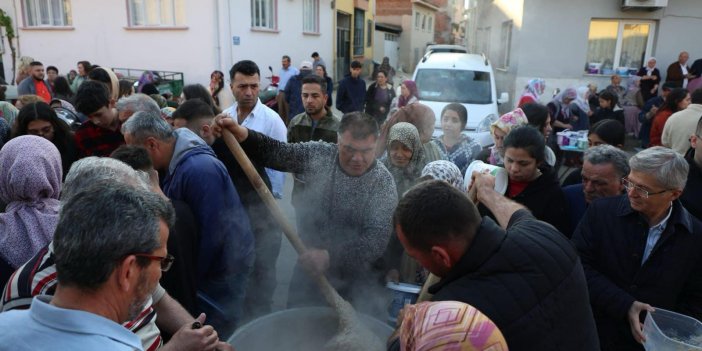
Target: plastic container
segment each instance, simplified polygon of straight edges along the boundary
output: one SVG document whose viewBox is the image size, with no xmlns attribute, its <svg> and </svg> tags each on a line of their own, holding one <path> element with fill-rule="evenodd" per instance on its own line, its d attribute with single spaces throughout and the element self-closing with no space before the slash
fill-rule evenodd
<svg viewBox="0 0 702 351">
<path fill-rule="evenodd" d="M 588 139 L 586 138 L 581 138 L 577 139 L 577 147 L 580 149 L 584 150 L 588 148 Z"/>
<path fill-rule="evenodd" d="M 647 314 L 644 324 L 644 333 L 646 340 L 644 347 L 647 351 L 674 350 L 688 351 L 689 350 L 702 350 L 702 323 L 693 318 L 657 307 L 655 311 Z"/>
<path fill-rule="evenodd" d="M 474 160 L 468 167 L 465 174 L 464 179 L 464 184 L 466 189 L 469 189 L 472 182 L 472 172 L 483 172 L 486 170 L 491 175 L 495 177 L 495 189 L 498 193 L 503 194 L 506 192 L 508 184 L 508 173 L 504 168 L 488 164 L 485 163 L 479 160 Z"/>
<path fill-rule="evenodd" d="M 414 304 L 419 296 L 421 290 L 421 286 L 412 284 L 388 282 L 385 286 L 393 291 L 393 297 L 388 307 L 388 323 L 393 326 L 396 325 L 398 314 L 403 307 L 408 304 Z"/>
</svg>

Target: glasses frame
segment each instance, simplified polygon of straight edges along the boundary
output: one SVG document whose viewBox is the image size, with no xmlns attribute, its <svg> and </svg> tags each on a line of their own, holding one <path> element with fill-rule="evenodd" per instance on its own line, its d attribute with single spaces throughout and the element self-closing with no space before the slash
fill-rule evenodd
<svg viewBox="0 0 702 351">
<path fill-rule="evenodd" d="M 624 186 L 628 193 L 631 189 L 633 189 L 642 197 L 646 199 L 647 199 L 651 196 L 662 194 L 671 190 L 672 189 L 666 189 L 661 191 L 655 192 L 649 192 L 649 191 L 642 188 L 638 185 L 632 182 L 628 179 L 625 177 L 621 179 L 622 185 Z"/>
<path fill-rule="evenodd" d="M 172 254 L 168 254 L 165 256 L 158 256 L 146 254 L 132 254 L 137 257 L 142 257 L 155 261 L 159 261 L 161 267 L 160 267 L 162 272 L 166 272 L 171 268 L 175 258 Z"/>
</svg>

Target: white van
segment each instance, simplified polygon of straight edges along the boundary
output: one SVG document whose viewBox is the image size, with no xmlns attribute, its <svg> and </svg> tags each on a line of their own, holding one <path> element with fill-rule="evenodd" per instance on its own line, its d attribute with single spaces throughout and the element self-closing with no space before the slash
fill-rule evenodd
<svg viewBox="0 0 702 351">
<path fill-rule="evenodd" d="M 441 113 L 443 108 L 450 103 L 462 103 L 468 111 L 468 118 L 465 131 L 474 139 L 483 146 L 491 145 L 493 141 L 490 135 L 489 125 L 498 118 L 498 104 L 507 102 L 509 98 L 508 93 L 502 93 L 499 99 L 497 97 L 493 69 L 489 62 L 483 55 L 449 52 L 428 52 L 418 64 L 414 72 L 413 79 L 417 86 L 419 95 L 419 102 L 428 106 L 432 109 L 436 117 L 434 136 L 441 136 Z"/>
</svg>

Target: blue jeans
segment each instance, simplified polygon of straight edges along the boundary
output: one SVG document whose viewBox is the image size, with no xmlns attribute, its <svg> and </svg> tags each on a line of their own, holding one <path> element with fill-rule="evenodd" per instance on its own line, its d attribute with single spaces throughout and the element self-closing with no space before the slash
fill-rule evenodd
<svg viewBox="0 0 702 351">
<path fill-rule="evenodd" d="M 212 325 L 217 331 L 221 339 L 226 340 L 223 336 L 228 337 L 236 328 L 243 315 L 243 306 L 250 275 L 252 270 L 252 266 L 247 266 L 239 272 L 223 277 L 201 282 L 197 291 L 198 305 L 200 311 L 206 313 L 207 317 L 206 324 Z"/>
</svg>

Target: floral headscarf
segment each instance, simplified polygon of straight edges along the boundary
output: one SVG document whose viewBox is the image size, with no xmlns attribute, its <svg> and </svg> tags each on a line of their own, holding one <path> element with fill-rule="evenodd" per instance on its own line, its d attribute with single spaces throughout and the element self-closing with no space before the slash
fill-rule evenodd
<svg viewBox="0 0 702 351">
<path fill-rule="evenodd" d="M 500 129 L 506 136 L 513 129 L 516 127 L 528 124 L 528 119 L 521 108 L 518 108 L 501 116 L 500 116 L 498 120 L 492 123 L 490 127 L 492 136 L 494 133 L 495 129 Z M 496 146 L 492 146 L 491 149 L 490 155 L 488 159 L 489 163 L 493 165 L 499 165 L 504 163 L 503 158 Z"/>
<path fill-rule="evenodd" d="M 52 142 L 42 137 L 27 135 L 12 139 L 0 151 L 0 201 L 7 204 L 5 212 L 0 214 L 0 257 L 15 268 L 23 264 L 42 248 L 50 242 L 58 221 L 59 203 L 62 175 L 62 164 L 59 152 Z"/>
<path fill-rule="evenodd" d="M 412 151 L 412 155 L 410 160 L 406 167 L 401 168 L 393 165 L 389 153 L 385 160 L 385 164 L 395 180 L 398 192 L 398 196 L 402 194 L 412 186 L 420 176 L 422 170 L 426 164 L 424 152 L 417 128 L 412 124 L 405 122 L 400 122 L 392 126 L 388 135 L 387 148 L 389 152 L 392 143 L 396 141 L 401 143 Z"/>
<path fill-rule="evenodd" d="M 534 101 L 538 101 L 540 96 L 543 94 L 545 87 L 545 81 L 540 78 L 535 78 L 530 80 L 525 87 L 521 97 L 527 96 L 531 97 Z"/>
<path fill-rule="evenodd" d="M 474 307 L 465 303 L 454 301 L 438 301 L 436 302 L 425 302 L 405 306 L 403 319 L 400 329 L 400 349 L 407 351 L 423 351 L 440 350 L 463 351 L 507 351 L 508 347 L 505 338 L 494 322 Z"/>
<path fill-rule="evenodd" d="M 432 179 L 445 181 L 456 188 L 461 192 L 465 191 L 464 181 L 463 176 L 459 168 L 452 162 L 444 160 L 439 160 L 428 163 L 421 172 L 421 177 L 430 176 Z"/>
</svg>

